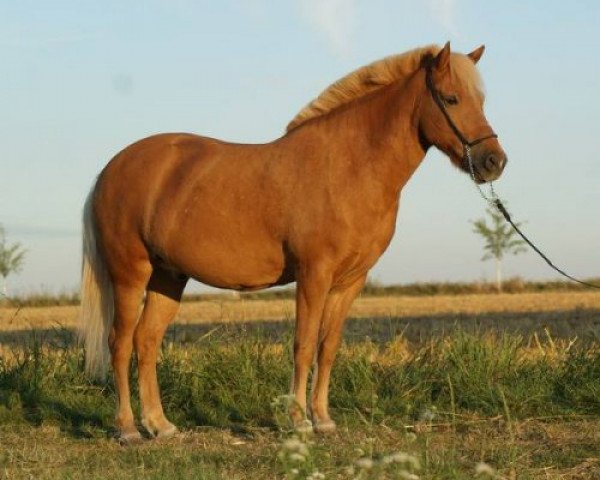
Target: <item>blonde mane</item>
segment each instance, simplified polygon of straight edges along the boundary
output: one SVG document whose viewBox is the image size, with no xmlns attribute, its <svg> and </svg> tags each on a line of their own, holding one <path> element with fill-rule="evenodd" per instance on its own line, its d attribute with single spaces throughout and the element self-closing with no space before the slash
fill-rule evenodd
<svg viewBox="0 0 600 480">
<path fill-rule="evenodd" d="M 301 110 L 288 125 L 286 131 L 291 131 L 311 119 L 322 116 L 347 103 L 410 75 L 418 69 L 425 55 L 436 55 L 441 48 L 435 45 L 425 46 L 401 54 L 389 56 L 362 67 L 348 74 L 325 89 L 320 95 Z"/>
</svg>

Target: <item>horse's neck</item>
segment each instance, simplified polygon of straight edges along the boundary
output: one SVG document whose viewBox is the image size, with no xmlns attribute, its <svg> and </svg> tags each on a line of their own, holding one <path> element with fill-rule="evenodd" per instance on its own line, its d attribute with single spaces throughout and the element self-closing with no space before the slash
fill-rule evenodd
<svg viewBox="0 0 600 480">
<path fill-rule="evenodd" d="M 397 199 L 400 191 L 420 164 L 426 153 L 419 140 L 418 125 L 418 117 L 419 99 L 425 88 L 425 83 L 418 72 L 401 85 L 390 85 L 347 107 L 315 127 L 324 129 L 324 133 L 338 146 L 339 151 L 344 152 L 343 157 L 337 160 L 356 172 L 361 172 L 356 176 L 364 182 L 373 184 L 376 188 L 383 189 L 392 197 Z"/>
<path fill-rule="evenodd" d="M 391 85 L 382 89 L 379 93 L 373 96 L 372 105 L 367 104 L 371 109 L 371 114 L 365 117 L 369 119 L 364 128 L 372 140 L 372 152 L 369 157 L 369 161 L 380 168 L 381 172 L 387 179 L 388 184 L 397 194 L 410 178 L 420 164 L 426 153 L 419 139 L 419 126 L 418 122 L 420 99 L 425 89 L 425 83 L 418 72 L 401 85 Z"/>
</svg>

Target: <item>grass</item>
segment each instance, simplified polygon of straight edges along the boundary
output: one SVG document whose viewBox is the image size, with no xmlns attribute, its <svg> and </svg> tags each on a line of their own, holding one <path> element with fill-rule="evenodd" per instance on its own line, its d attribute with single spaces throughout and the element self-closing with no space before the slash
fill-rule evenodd
<svg viewBox="0 0 600 480">
<path fill-rule="evenodd" d="M 423 343 L 412 343 L 400 335 L 380 343 L 368 340 L 344 345 L 334 369 L 331 396 L 332 413 L 340 428 L 336 435 L 301 440 L 308 450 L 303 462 L 294 465 L 285 446 L 291 434 L 279 402 L 272 401 L 287 391 L 291 372 L 290 337 L 277 339 L 255 332 L 241 337 L 239 330 L 225 328 L 193 343 L 165 344 L 158 370 L 166 413 L 186 433 L 168 442 L 147 441 L 141 446 L 122 448 L 112 438 L 114 395 L 112 383 L 92 383 L 82 375 L 83 352 L 67 343 L 52 346 L 33 334 L 26 346 L 0 355 L 0 478 L 283 478 L 309 478 L 315 470 L 329 478 L 401 478 L 399 471 L 426 479 L 451 479 L 474 478 L 476 465 L 484 461 L 503 478 L 600 478 L 598 454 L 600 415 L 600 344 L 556 340 L 548 336 L 525 337 L 460 332 Z M 392 462 L 399 451 L 417 458 L 419 470 Z"/>
<path fill-rule="evenodd" d="M 496 283 L 484 281 L 470 282 L 426 282 L 392 285 L 384 285 L 376 281 L 369 280 L 363 289 L 362 295 L 366 297 L 397 296 L 424 296 L 447 295 L 484 294 L 497 294 Z M 35 292 L 13 296 L 7 299 L 0 298 L 0 306 L 15 307 L 40 307 L 78 305 L 80 300 L 78 291 L 65 291 L 57 293 L 42 290 Z M 503 282 L 503 292 L 509 294 L 551 292 L 579 292 L 590 291 L 587 287 L 568 281 L 527 281 L 517 277 L 508 279 Z M 243 293 L 238 297 L 248 300 L 283 300 L 295 298 L 295 291 L 293 287 Z M 222 293 L 192 293 L 184 295 L 183 302 L 215 301 L 219 302 L 233 298 L 238 298 L 237 294 L 233 296 L 231 291 Z M 585 280 L 591 283 L 600 285 L 600 278 Z"/>
<path fill-rule="evenodd" d="M 374 339 L 389 339 L 400 333 L 414 341 L 454 331 L 457 324 L 466 330 L 486 329 L 501 332 L 506 331 L 527 335 L 548 328 L 553 337 L 598 339 L 596 324 L 600 308 L 600 291 L 582 292 L 554 292 L 490 295 L 485 294 L 456 296 L 446 295 L 403 297 L 360 297 L 354 302 L 346 328 L 348 341 L 359 341 L 368 336 Z M 294 302 L 290 300 L 255 300 L 222 298 L 218 301 L 184 302 L 167 336 L 168 340 L 189 341 L 235 323 L 240 329 L 252 331 L 258 328 L 269 330 L 275 339 L 291 330 L 290 322 L 294 315 Z M 0 308 L 0 344 L 17 346 L 28 338 L 32 329 L 60 334 L 65 329 L 73 330 L 77 327 L 79 311 L 76 306 L 54 306 L 45 308 L 24 307 L 18 310 L 14 308 Z"/>
</svg>

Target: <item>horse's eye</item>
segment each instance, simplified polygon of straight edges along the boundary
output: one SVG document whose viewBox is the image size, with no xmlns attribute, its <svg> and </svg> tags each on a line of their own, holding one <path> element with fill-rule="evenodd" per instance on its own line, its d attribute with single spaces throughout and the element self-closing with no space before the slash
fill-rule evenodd
<svg viewBox="0 0 600 480">
<path fill-rule="evenodd" d="M 451 95 L 446 95 L 443 97 L 444 103 L 451 106 L 459 104 L 458 103 L 458 97 L 455 95 Z"/>
</svg>

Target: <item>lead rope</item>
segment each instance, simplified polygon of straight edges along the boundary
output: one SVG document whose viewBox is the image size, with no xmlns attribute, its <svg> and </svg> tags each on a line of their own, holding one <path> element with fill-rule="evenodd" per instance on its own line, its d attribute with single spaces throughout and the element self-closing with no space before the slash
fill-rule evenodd
<svg viewBox="0 0 600 480">
<path fill-rule="evenodd" d="M 471 177 L 481 196 L 489 205 L 499 211 L 505 219 L 529 246 L 553 269 L 565 277 L 575 282 L 588 287 L 600 289 L 600 285 L 596 285 L 585 281 L 580 280 L 568 274 L 557 266 L 542 252 L 535 246 L 513 221 L 507 210 L 494 190 L 493 183 L 489 182 L 490 188 L 490 192 L 489 196 L 484 192 L 479 183 L 477 183 L 469 145 L 464 144 L 464 153 L 467 160 Z"/>
</svg>

